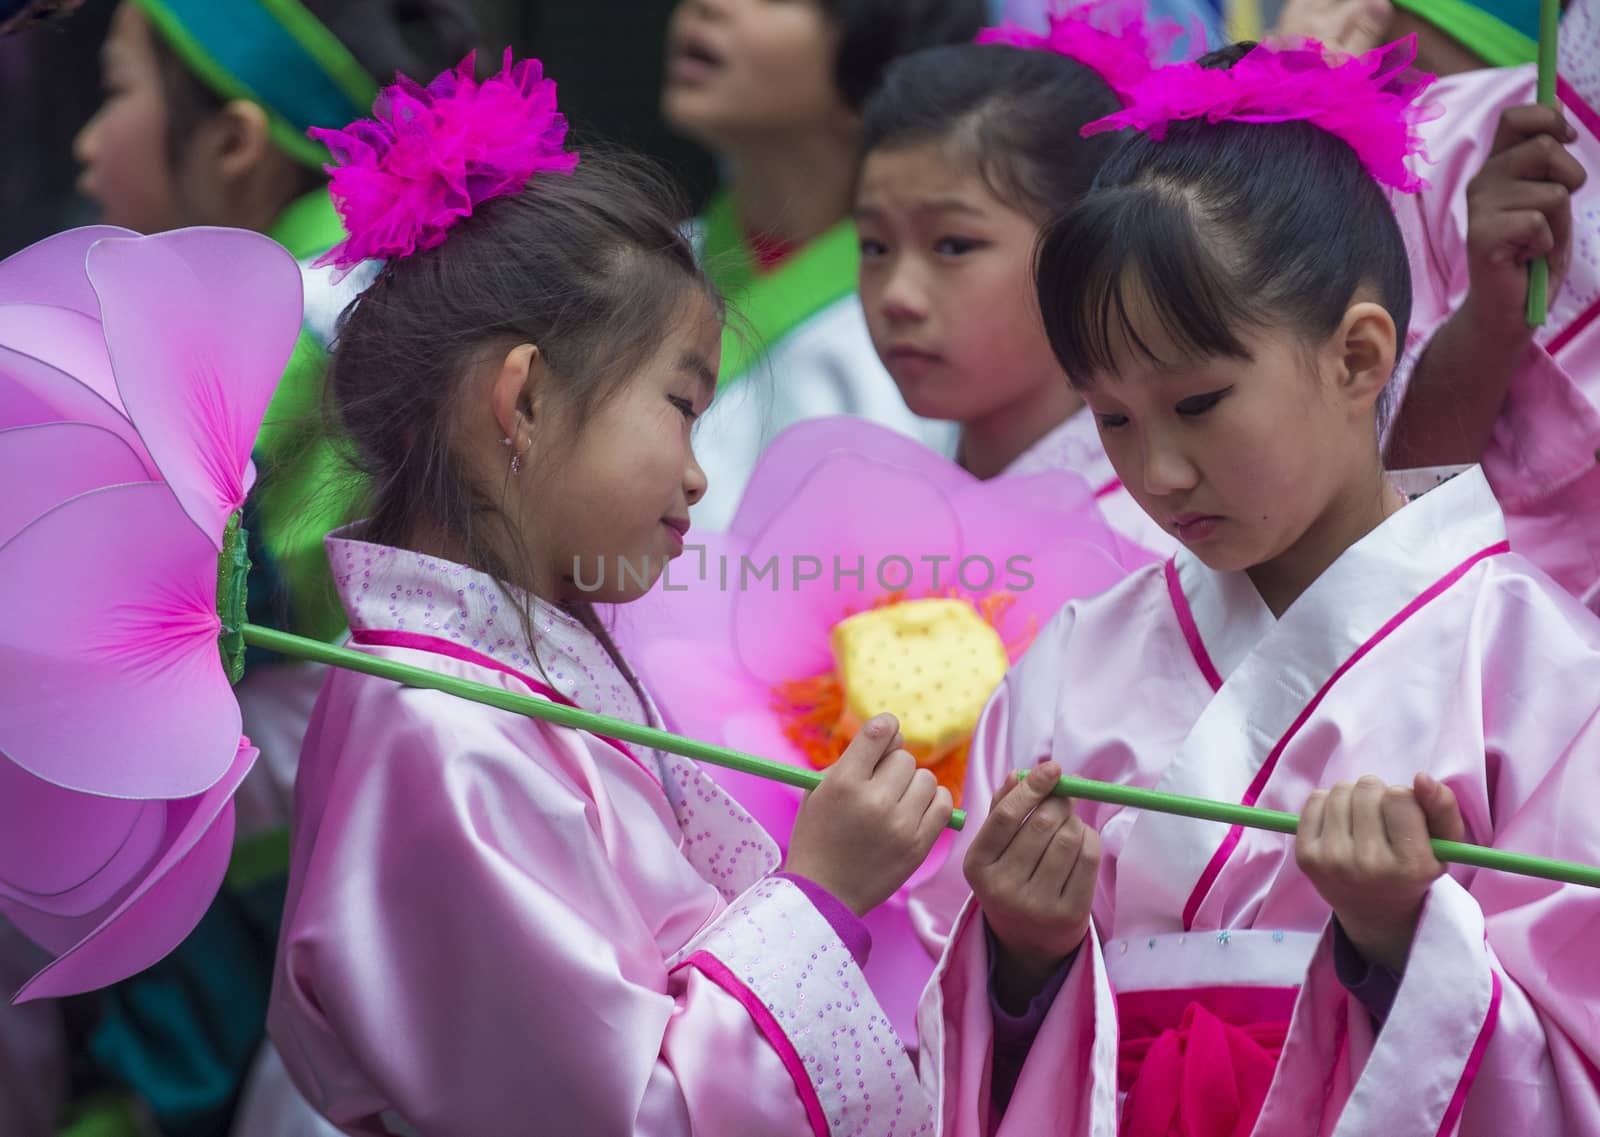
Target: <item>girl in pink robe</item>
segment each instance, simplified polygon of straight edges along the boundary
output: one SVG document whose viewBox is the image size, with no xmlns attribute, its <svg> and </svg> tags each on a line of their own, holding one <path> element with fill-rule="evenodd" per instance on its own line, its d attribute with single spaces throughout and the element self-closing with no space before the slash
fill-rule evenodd
<svg viewBox="0 0 1600 1137">
<path fill-rule="evenodd" d="M 1430 186 L 1394 202 L 1411 257 L 1416 311 L 1396 381 L 1407 393 L 1388 443 L 1392 460 L 1408 463 L 1480 461 L 1506 516 L 1512 546 L 1575 594 L 1600 603 L 1600 312 L 1600 2 L 1573 0 L 1561 22 L 1556 109 L 1533 108 L 1537 75 L 1534 65 L 1474 71 L 1443 79 L 1433 93 L 1445 113 L 1424 128 Z M 1526 264 L 1545 251 L 1553 260 L 1548 318 L 1537 330 L 1525 325 Z M 1551 141 L 1565 146 L 1566 155 L 1548 153 Z"/>
<path fill-rule="evenodd" d="M 1138 5 L 1124 0 L 1102 1 L 1052 18 L 1054 36 L 1029 37 L 1009 28 L 985 31 L 983 42 L 925 50 L 896 62 L 863 113 L 864 160 L 853 209 L 861 244 L 860 292 L 873 345 L 910 409 L 922 417 L 960 424 L 957 462 L 980 479 L 1066 469 L 1090 482 L 1104 518 L 1134 551 L 1166 555 L 1176 544 L 1139 509 L 1111 468 L 1084 404 L 1051 354 L 1032 297 L 1031 262 L 1041 228 L 1051 215 L 1087 190 L 1116 141 L 1109 137 L 1082 138 L 1079 128 L 1121 106 L 1107 75 L 1149 63 Z M 1102 47 L 1098 23 L 1123 28 L 1128 38 L 1099 59 L 1086 46 Z"/>
<path fill-rule="evenodd" d="M 753 819 L 690 761 L 376 677 L 332 672 L 314 712 L 296 782 L 290 881 L 269 1020 L 285 1068 L 309 1101 L 349 1134 L 518 1137 L 531 1133 L 615 1135 L 905 1135 L 931 1132 L 931 1112 L 908 1057 L 860 973 L 869 944 L 859 917 L 903 884 L 950 819 L 950 795 L 900 746 L 892 718 L 877 716 L 801 808 L 786 864 Z M 356 648 L 381 657 L 642 724 L 660 724 L 653 703 L 615 651 L 595 606 L 637 599 L 682 549 L 689 507 L 706 489 L 689 437 L 714 388 L 723 322 L 715 299 L 655 182 L 629 161 L 563 151 L 564 126 L 536 67 L 508 64 L 478 92 L 467 66 L 427 90 L 390 91 L 398 115 L 329 140 L 336 155 L 364 176 L 346 184 L 351 241 L 334 255 L 341 267 L 381 249 L 388 263 L 345 320 L 328 382 L 341 427 L 375 487 L 367 521 L 329 537 L 328 550 Z M 431 215 L 417 207 L 463 170 L 466 214 Z"/>
<path fill-rule="evenodd" d="M 1004 681 L 976 730 L 965 799 L 995 802 L 913 900 L 924 936 L 946 947 L 918 1020 L 925 1076 L 939 1082 L 944 1133 L 1097 1135 L 1600 1135 L 1600 975 L 1592 965 L 1600 899 L 1591 889 L 1436 863 L 1424 842 L 1430 833 L 1595 864 L 1600 836 L 1590 805 L 1600 733 L 1600 622 L 1507 544 L 1504 522 L 1480 468 L 1385 476 L 1376 449 L 1376 410 L 1404 332 L 1409 301 L 1403 244 L 1376 177 L 1407 184 L 1396 143 L 1352 147 L 1351 119 L 1251 122 L 1299 117 L 1273 57 L 1219 52 L 1228 80 L 1182 70 L 1110 123 L 1165 128 L 1162 140 L 1139 134 L 1105 166 L 1096 189 L 1044 238 L 1038 288 L 1052 344 L 1068 373 L 1080 378 L 1113 462 L 1144 509 L 1176 530 L 1184 549 L 1098 597 L 1066 605 Z M 1298 837 L 1045 796 L 1060 772 L 1304 814 Z M 1329 99 L 1409 136 L 1407 94 L 1375 93 L 1366 77 L 1297 55 L 1301 99 L 1318 67 Z"/>
</svg>

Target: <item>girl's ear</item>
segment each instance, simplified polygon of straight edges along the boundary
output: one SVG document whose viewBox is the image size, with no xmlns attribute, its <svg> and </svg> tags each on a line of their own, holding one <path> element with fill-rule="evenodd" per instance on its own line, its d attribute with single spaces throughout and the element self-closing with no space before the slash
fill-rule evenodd
<svg viewBox="0 0 1600 1137">
<path fill-rule="evenodd" d="M 1375 405 L 1393 374 L 1397 353 L 1397 332 L 1393 319 L 1383 306 L 1369 301 L 1358 301 L 1349 307 L 1330 345 L 1337 358 L 1338 374 L 1337 389 L 1340 396 L 1355 410 L 1368 411 Z"/>
<path fill-rule="evenodd" d="M 528 435 L 536 426 L 535 411 L 546 368 L 541 354 L 535 344 L 523 343 L 512 348 L 503 359 L 493 380 L 490 392 L 490 408 L 501 438 L 512 440 L 513 447 L 519 454 L 529 447 Z"/>
<path fill-rule="evenodd" d="M 269 121 L 264 109 L 253 101 L 237 99 L 229 102 L 205 124 L 196 141 L 204 147 L 204 153 L 224 183 L 236 185 L 274 157 L 275 147 L 271 138 Z"/>
</svg>

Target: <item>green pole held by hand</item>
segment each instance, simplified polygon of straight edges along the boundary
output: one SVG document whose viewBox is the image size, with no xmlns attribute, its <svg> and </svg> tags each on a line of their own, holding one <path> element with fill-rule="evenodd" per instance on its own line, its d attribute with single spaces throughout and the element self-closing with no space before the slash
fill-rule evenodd
<svg viewBox="0 0 1600 1137">
<path fill-rule="evenodd" d="M 1295 814 L 1118 784 L 1105 783 L 1063 775 L 1053 794 L 1142 809 L 1293 835 L 1297 832 L 1299 818 Z M 1441 861 L 1600 888 L 1600 867 L 1543 858 L 1466 843 L 1434 839 L 1431 843 L 1435 856 Z M 1025 779 L 1029 771 L 1018 771 L 1017 779 Z"/>
<path fill-rule="evenodd" d="M 1560 13 L 1559 0 L 1540 0 L 1540 33 L 1538 47 L 1538 63 L 1536 100 L 1541 105 L 1554 107 L 1557 103 L 1557 52 Z M 1548 304 L 1549 270 L 1547 257 L 1539 256 L 1530 265 L 1526 317 L 1528 326 L 1536 329 L 1546 323 Z"/>
</svg>

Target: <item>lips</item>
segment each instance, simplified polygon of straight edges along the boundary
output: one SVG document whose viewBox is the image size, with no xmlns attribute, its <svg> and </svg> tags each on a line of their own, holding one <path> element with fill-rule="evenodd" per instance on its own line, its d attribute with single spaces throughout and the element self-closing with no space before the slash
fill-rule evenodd
<svg viewBox="0 0 1600 1137">
<path fill-rule="evenodd" d="M 720 72 L 726 65 L 725 56 L 706 38 L 693 32 L 677 38 L 673 44 L 668 61 L 670 78 L 675 81 L 695 82 L 704 80 Z"/>
<path fill-rule="evenodd" d="M 1184 513 L 1172 516 L 1170 523 L 1179 539 L 1187 543 L 1202 540 L 1212 534 L 1222 519 L 1220 516 L 1197 513 Z"/>
<path fill-rule="evenodd" d="M 680 548 L 690 530 L 690 521 L 686 518 L 663 518 L 662 524 L 673 533 Z"/>
</svg>

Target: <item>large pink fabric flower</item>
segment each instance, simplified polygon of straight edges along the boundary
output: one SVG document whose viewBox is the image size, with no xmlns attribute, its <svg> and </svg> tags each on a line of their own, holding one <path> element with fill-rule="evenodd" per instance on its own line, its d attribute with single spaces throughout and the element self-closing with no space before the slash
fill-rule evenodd
<svg viewBox="0 0 1600 1137">
<path fill-rule="evenodd" d="M 784 691 L 834 670 L 833 631 L 843 619 L 893 600 L 953 596 L 986 611 L 1000 639 L 1014 655 L 1067 599 L 1102 591 L 1149 557 L 1117 539 L 1101 519 L 1088 484 L 1065 471 L 981 482 L 946 459 L 895 432 L 855 418 L 824 418 L 797 424 L 775 439 L 760 460 L 728 532 L 699 536 L 651 593 L 616 613 L 618 643 L 660 705 L 670 727 L 680 733 L 809 768 L 817 764 L 794 740 L 795 722 Z M 867 973 L 900 1031 L 913 1038 L 915 1001 L 932 963 L 912 932 L 901 896 L 868 917 L 875 941 Z M 708 770 L 786 847 L 801 796 L 794 789 L 723 769 Z M 948 842 L 942 842 L 923 870 L 930 872 Z"/>
<path fill-rule="evenodd" d="M 232 795 L 254 761 L 219 648 L 219 552 L 255 476 L 249 455 L 261 420 L 300 330 L 301 279 L 292 257 L 265 236 L 233 230 L 195 229 L 145 237 L 103 226 L 52 237 L 0 263 L 0 483 L 14 489 L 0 507 L 0 590 L 8 609 L 0 628 L 0 912 L 59 958 L 24 988 L 21 998 L 64 995 L 111 983 L 156 962 L 193 929 L 217 890 L 232 848 Z"/>
<path fill-rule="evenodd" d="M 405 77 L 379 94 L 374 119 L 357 121 L 340 130 L 312 128 L 308 135 L 326 144 L 339 164 L 329 167 L 331 192 L 350 236 L 318 261 L 347 269 L 367 259 L 403 256 L 440 245 L 451 228 L 487 200 L 520 191 L 537 172 L 570 173 L 580 157 L 563 149 L 568 123 L 557 110 L 555 82 L 545 78 L 538 60 L 515 62 L 508 47 L 500 71 L 480 84 L 474 77 L 475 53 L 424 87 Z"/>
</svg>

